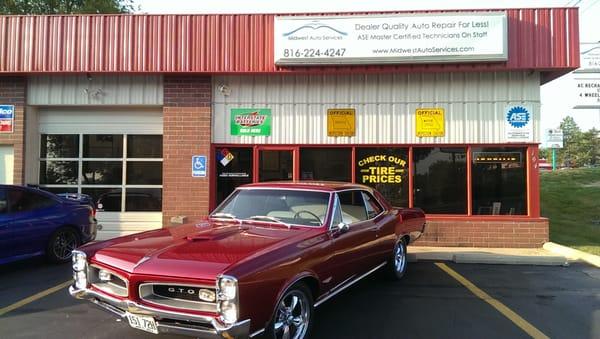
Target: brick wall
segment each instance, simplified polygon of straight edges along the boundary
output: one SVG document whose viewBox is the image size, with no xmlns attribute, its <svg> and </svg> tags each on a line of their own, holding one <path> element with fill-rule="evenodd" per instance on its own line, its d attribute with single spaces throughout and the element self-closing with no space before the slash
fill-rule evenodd
<svg viewBox="0 0 600 339">
<path fill-rule="evenodd" d="M 14 132 L 9 134 L 5 133 L 0 134 L 0 145 L 13 145 L 14 151 L 14 176 L 13 180 L 14 184 L 23 184 L 24 148 L 24 127 L 25 119 L 24 115 L 25 97 L 25 91 L 26 81 L 24 77 L 0 77 L 0 105 L 15 105 L 15 118 L 13 128 Z"/>
<path fill-rule="evenodd" d="M 179 215 L 185 215 L 191 220 L 208 214 L 209 204 L 209 178 L 192 178 L 191 173 L 191 159 L 193 155 L 205 155 L 209 158 L 211 138 L 211 78 L 204 76 L 164 76 L 163 137 L 163 226 L 171 225 L 170 218 Z"/>
<path fill-rule="evenodd" d="M 415 245 L 426 246 L 494 247 L 497 248 L 509 247 L 532 248 L 540 248 L 549 238 L 549 225 L 548 220 L 544 218 L 530 220 L 514 221 L 448 220 L 428 220 L 425 232 L 421 238 L 415 242 Z"/>
</svg>

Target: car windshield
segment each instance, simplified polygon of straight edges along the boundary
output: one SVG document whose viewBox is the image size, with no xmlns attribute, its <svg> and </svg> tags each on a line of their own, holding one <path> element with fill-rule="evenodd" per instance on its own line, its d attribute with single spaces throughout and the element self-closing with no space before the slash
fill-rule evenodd
<svg viewBox="0 0 600 339">
<path fill-rule="evenodd" d="M 250 220 L 270 222 L 278 222 L 284 224 L 291 224 L 307 226 L 322 226 L 326 218 L 330 194 L 325 192 L 304 191 L 300 190 L 264 189 L 239 189 L 210 215 L 214 218 L 224 218 L 242 220 Z"/>
</svg>

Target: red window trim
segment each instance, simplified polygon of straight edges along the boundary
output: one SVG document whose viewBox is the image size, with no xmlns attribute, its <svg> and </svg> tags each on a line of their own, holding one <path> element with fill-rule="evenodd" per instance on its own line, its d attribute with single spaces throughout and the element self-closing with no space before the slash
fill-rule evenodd
<svg viewBox="0 0 600 339">
<path fill-rule="evenodd" d="M 351 148 L 351 181 L 355 183 L 355 172 L 356 148 L 375 147 L 385 147 L 408 148 L 409 200 L 409 207 L 413 207 L 414 202 L 413 191 L 413 176 L 414 166 L 412 157 L 414 148 L 441 147 L 461 147 L 466 149 L 467 157 L 467 214 L 427 214 L 427 218 L 434 220 L 465 218 L 469 220 L 484 220 L 545 219 L 540 217 L 539 198 L 539 175 L 537 168 L 538 144 L 355 144 L 351 145 L 297 144 L 262 144 L 258 145 L 232 144 L 211 144 L 211 153 L 209 163 L 216 164 L 215 152 L 217 148 L 225 147 L 232 148 L 250 148 L 254 151 L 252 156 L 253 166 L 253 183 L 258 181 L 258 150 L 293 150 L 294 181 L 300 179 L 300 148 Z M 471 164 L 473 147 L 498 147 L 525 148 L 526 164 L 526 193 L 527 215 L 501 215 L 497 216 L 483 215 L 473 215 L 472 210 L 472 173 Z M 209 207 L 211 211 L 216 207 L 216 165 L 210 170 L 211 176 L 209 183 Z"/>
</svg>

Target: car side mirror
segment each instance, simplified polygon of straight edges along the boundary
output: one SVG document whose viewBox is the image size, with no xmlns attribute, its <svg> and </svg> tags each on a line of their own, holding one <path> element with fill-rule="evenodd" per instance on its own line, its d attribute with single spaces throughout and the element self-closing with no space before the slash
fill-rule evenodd
<svg viewBox="0 0 600 339">
<path fill-rule="evenodd" d="M 338 225 L 337 223 L 337 228 L 340 233 L 347 233 L 345 232 L 349 231 L 349 225 L 347 223 L 341 222 Z"/>
</svg>

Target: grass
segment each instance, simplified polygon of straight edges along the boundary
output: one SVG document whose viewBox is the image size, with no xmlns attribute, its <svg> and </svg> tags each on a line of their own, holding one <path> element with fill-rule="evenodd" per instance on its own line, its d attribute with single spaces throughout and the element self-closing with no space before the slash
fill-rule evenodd
<svg viewBox="0 0 600 339">
<path fill-rule="evenodd" d="M 588 169 L 575 169 L 541 173 L 541 215 L 550 219 L 550 241 L 600 256 L 600 168 L 590 168 Z"/>
</svg>

